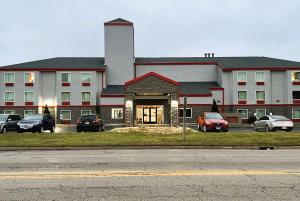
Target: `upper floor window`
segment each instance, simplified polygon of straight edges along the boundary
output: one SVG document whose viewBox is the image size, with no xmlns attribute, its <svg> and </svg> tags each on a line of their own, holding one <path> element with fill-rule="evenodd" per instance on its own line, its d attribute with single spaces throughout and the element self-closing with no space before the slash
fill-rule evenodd
<svg viewBox="0 0 300 201">
<path fill-rule="evenodd" d="M 300 80 L 300 72 L 292 72 L 291 77 L 292 81 L 295 82 L 299 82 Z"/>
<path fill-rule="evenodd" d="M 15 96 L 14 92 L 5 92 L 4 96 L 5 102 L 14 102 L 15 98 Z"/>
<path fill-rule="evenodd" d="M 265 72 L 256 72 L 255 76 L 256 82 L 265 82 L 266 78 Z"/>
<path fill-rule="evenodd" d="M 70 83 L 71 81 L 71 73 L 61 73 L 61 82 L 64 83 Z"/>
<path fill-rule="evenodd" d="M 91 73 L 81 73 L 81 82 L 84 83 L 90 83 L 91 81 Z"/>
<path fill-rule="evenodd" d="M 61 92 L 61 101 L 64 102 L 70 102 L 71 93 L 69 92 Z"/>
<path fill-rule="evenodd" d="M 256 91 L 256 100 L 265 100 L 265 91 Z"/>
<path fill-rule="evenodd" d="M 90 101 L 91 97 L 90 96 L 90 92 L 82 92 L 82 101 Z"/>
<path fill-rule="evenodd" d="M 242 83 L 247 82 L 247 72 L 237 72 L 237 81 L 240 82 L 244 82 Z"/>
<path fill-rule="evenodd" d="M 14 83 L 15 81 L 15 73 L 11 72 L 6 72 L 4 75 L 4 82 L 7 83 Z"/>
<path fill-rule="evenodd" d="M 24 74 L 24 82 L 27 83 L 34 83 L 34 73 L 32 72 L 27 72 L 25 73 Z"/>
<path fill-rule="evenodd" d="M 246 101 L 247 99 L 247 91 L 238 91 L 238 100 L 241 101 Z"/>
<path fill-rule="evenodd" d="M 34 92 L 24 92 L 24 101 L 27 102 L 34 102 Z"/>
</svg>

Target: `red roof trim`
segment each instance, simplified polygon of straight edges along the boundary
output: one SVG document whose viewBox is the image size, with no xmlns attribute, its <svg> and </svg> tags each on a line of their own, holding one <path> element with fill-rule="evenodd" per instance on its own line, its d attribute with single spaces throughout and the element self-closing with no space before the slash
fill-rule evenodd
<svg viewBox="0 0 300 201">
<path fill-rule="evenodd" d="M 144 62 L 146 63 L 140 62 L 142 63 L 135 63 L 135 65 L 218 65 L 218 63 L 216 62 Z"/>
<path fill-rule="evenodd" d="M 141 76 L 126 82 L 125 84 L 126 86 L 136 82 L 144 79 L 151 76 L 154 76 L 160 79 L 175 85 L 178 86 L 179 86 L 179 83 L 173 80 L 161 75 L 154 72 L 150 72 Z"/>
<path fill-rule="evenodd" d="M 124 95 L 122 94 L 101 94 L 100 97 L 116 97 L 114 98 L 119 97 L 124 97 Z"/>
<path fill-rule="evenodd" d="M 180 94 L 180 97 L 185 97 L 183 96 L 192 97 L 212 97 L 212 94 Z"/>
<path fill-rule="evenodd" d="M 294 70 L 300 70 L 300 67 L 248 67 L 246 68 L 240 67 L 238 68 L 223 68 L 222 70 L 226 72 L 234 71 L 245 70 L 264 70 L 279 71 Z"/>
<path fill-rule="evenodd" d="M 209 89 L 209 90 L 214 91 L 224 91 L 224 88 L 216 87 L 212 87 L 210 88 Z"/>
<path fill-rule="evenodd" d="M 101 72 L 105 72 L 105 69 L 88 68 L 57 68 L 21 68 L 13 67 L 9 68 L 3 67 L 1 68 L 0 66 L 0 71 L 39 71 L 43 72 L 44 71 L 48 72 L 53 71 L 83 71 L 92 71 Z"/>
</svg>

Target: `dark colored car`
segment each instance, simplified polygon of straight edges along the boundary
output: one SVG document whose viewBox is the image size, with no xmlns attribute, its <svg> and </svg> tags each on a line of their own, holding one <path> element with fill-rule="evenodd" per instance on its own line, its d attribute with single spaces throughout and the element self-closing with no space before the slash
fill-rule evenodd
<svg viewBox="0 0 300 201">
<path fill-rule="evenodd" d="M 45 131 L 48 130 L 52 133 L 55 131 L 55 121 L 53 117 L 51 115 L 47 114 L 38 114 L 34 115 L 30 115 L 26 117 L 21 121 L 17 124 L 17 130 L 19 133 L 26 132 L 38 132 L 40 133 Z"/>
<path fill-rule="evenodd" d="M 17 129 L 17 123 L 23 118 L 20 115 L 16 114 L 0 114 L 0 129 L 1 133 L 5 133 L 9 131 L 16 131 Z"/>
<path fill-rule="evenodd" d="M 213 112 L 203 112 L 197 119 L 198 129 L 204 131 L 202 132 L 213 131 L 221 131 L 226 132 L 229 130 L 228 123 L 219 113 Z"/>
<path fill-rule="evenodd" d="M 104 123 L 102 119 L 98 118 L 98 116 L 96 115 L 90 114 L 92 115 L 84 115 L 80 116 L 79 120 L 77 122 L 77 127 L 76 125 L 77 132 L 86 131 L 94 131 L 98 132 L 99 131 L 103 131 L 104 129 Z"/>
</svg>

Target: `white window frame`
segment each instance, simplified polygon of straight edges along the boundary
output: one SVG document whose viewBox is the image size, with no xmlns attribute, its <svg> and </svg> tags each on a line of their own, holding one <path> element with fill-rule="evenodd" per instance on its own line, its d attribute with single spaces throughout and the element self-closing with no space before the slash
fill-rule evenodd
<svg viewBox="0 0 300 201">
<path fill-rule="evenodd" d="M 24 102 L 34 102 L 35 100 L 35 92 L 33 91 L 24 91 Z M 26 92 L 33 93 L 33 100 L 31 101 L 26 101 L 26 98 L 25 93 L 28 93 Z"/>
<path fill-rule="evenodd" d="M 4 112 L 2 113 L 7 114 L 15 114 L 15 110 L 4 110 Z M 7 113 L 8 111 L 13 112 L 11 113 Z"/>
<path fill-rule="evenodd" d="M 24 81 L 25 85 L 27 83 L 35 83 L 35 72 L 24 72 Z M 33 78 L 34 76 L 33 82 L 26 82 L 26 74 L 29 73 L 33 73 Z"/>
<path fill-rule="evenodd" d="M 188 119 L 192 118 L 192 108 L 188 107 L 190 108 L 186 108 L 186 109 L 190 109 L 191 111 L 191 116 L 190 117 L 186 116 L 187 119 L 190 118 Z M 180 117 L 180 110 L 183 110 L 185 108 L 179 108 L 179 118 L 183 118 L 184 117 Z"/>
<path fill-rule="evenodd" d="M 247 71 L 237 71 L 237 82 L 247 82 Z M 239 81 L 239 73 L 245 73 L 246 75 L 246 80 L 244 81 Z"/>
<path fill-rule="evenodd" d="M 81 83 L 91 83 L 92 79 L 92 73 L 90 72 L 81 72 L 81 76 L 80 79 Z M 90 82 L 83 82 L 82 79 L 82 75 L 84 74 L 90 74 Z"/>
<path fill-rule="evenodd" d="M 60 96 L 61 103 L 62 102 L 64 102 L 62 99 L 62 93 L 70 93 L 70 100 L 69 101 L 65 101 L 67 102 L 71 102 L 71 97 L 72 95 L 70 91 L 61 91 Z"/>
<path fill-rule="evenodd" d="M 89 115 L 93 114 L 92 113 L 92 110 L 81 110 L 81 115 L 83 115 L 83 111 L 89 111 Z"/>
<path fill-rule="evenodd" d="M 81 102 L 86 101 L 90 101 L 91 102 L 92 97 L 91 96 L 91 92 L 89 91 L 82 91 L 81 94 Z M 90 93 L 90 100 L 83 100 L 82 97 L 83 99 L 82 94 L 85 93 Z"/>
<path fill-rule="evenodd" d="M 4 102 L 10 102 L 14 103 L 15 101 L 15 92 L 13 91 L 4 91 Z M 7 93 L 13 93 L 14 95 L 14 101 L 6 101 L 5 98 L 6 97 L 5 94 Z"/>
<path fill-rule="evenodd" d="M 293 108 L 292 111 L 292 119 L 300 119 L 300 118 L 295 118 L 294 115 L 294 110 L 300 110 L 300 108 L 298 109 Z"/>
<path fill-rule="evenodd" d="M 248 111 L 249 113 L 248 109 L 241 109 L 237 109 L 237 114 L 239 114 L 238 111 L 245 111 L 246 110 L 247 112 L 247 117 L 245 118 L 241 118 L 244 119 L 248 119 L 249 118 L 249 114 Z"/>
<path fill-rule="evenodd" d="M 256 114 L 257 117 L 258 112 L 256 111 L 260 110 L 264 110 L 264 115 L 262 116 L 266 116 L 267 112 L 266 114 L 266 109 L 257 109 L 255 110 Z M 260 116 L 260 118 L 261 118 L 261 117 Z"/>
<path fill-rule="evenodd" d="M 238 90 L 237 93 L 237 101 L 247 101 L 248 99 L 248 91 L 246 90 Z M 246 99 L 242 100 L 239 100 L 239 92 L 246 92 L 246 97 L 247 95 Z"/>
<path fill-rule="evenodd" d="M 4 82 L 5 83 L 15 83 L 15 72 L 5 72 L 4 75 L 4 80 L 3 78 Z M 13 82 L 5 82 L 5 80 L 6 74 L 13 74 L 14 76 L 13 75 L 14 79 Z"/>
<path fill-rule="evenodd" d="M 115 107 L 117 108 L 111 108 L 111 119 L 124 119 L 124 108 L 119 108 Z M 122 113 L 122 118 L 113 118 L 113 110 L 122 110 L 123 114 Z"/>
<path fill-rule="evenodd" d="M 266 82 L 266 72 L 264 71 L 256 71 L 255 74 L 255 81 L 258 82 Z M 257 78 L 257 73 L 264 73 L 264 80 L 262 81 L 258 81 Z"/>
<path fill-rule="evenodd" d="M 61 83 L 71 83 L 72 77 L 72 76 L 71 72 L 61 72 L 60 75 L 60 79 Z M 63 82 L 62 79 L 62 74 L 69 74 L 69 82 Z"/>
<path fill-rule="evenodd" d="M 31 113 L 32 111 L 34 115 L 35 114 L 35 110 L 24 110 L 23 114 L 24 116 L 23 115 L 24 119 L 26 116 L 25 116 L 25 112 L 31 111 Z"/>
<path fill-rule="evenodd" d="M 256 90 L 255 93 L 255 100 L 258 101 L 266 101 L 266 91 L 264 90 Z M 264 99 L 263 100 L 257 99 L 256 94 L 258 92 L 264 92 Z"/>
<path fill-rule="evenodd" d="M 71 110 L 60 110 L 60 117 L 63 117 L 62 112 L 70 112 L 70 117 L 71 118 L 67 119 L 60 118 L 60 120 L 71 120 L 72 118 L 72 114 Z"/>
</svg>

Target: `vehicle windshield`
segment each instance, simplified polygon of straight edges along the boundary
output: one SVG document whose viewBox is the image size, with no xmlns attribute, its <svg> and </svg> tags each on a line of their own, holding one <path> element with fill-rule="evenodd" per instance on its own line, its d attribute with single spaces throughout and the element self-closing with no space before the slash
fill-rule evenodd
<svg viewBox="0 0 300 201">
<path fill-rule="evenodd" d="M 289 119 L 283 116 L 277 115 L 272 115 L 271 118 L 275 120 L 281 120 L 288 121 Z"/>
<path fill-rule="evenodd" d="M 206 113 L 205 115 L 205 119 L 219 119 L 220 120 L 224 118 L 218 113 Z"/>
<path fill-rule="evenodd" d="M 26 117 L 25 116 L 24 120 L 42 120 L 43 119 L 43 115 L 30 115 Z"/>
<path fill-rule="evenodd" d="M 94 115 L 85 115 L 80 117 L 80 121 L 95 121 L 96 120 L 96 116 Z"/>
<path fill-rule="evenodd" d="M 6 121 L 8 117 L 8 115 L 2 114 L 4 115 L 0 115 L 0 121 Z"/>
</svg>

